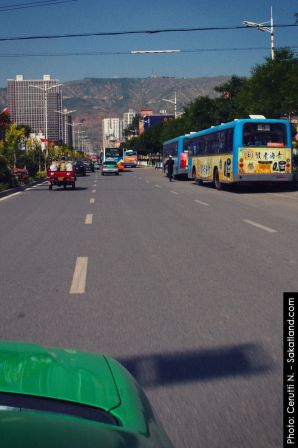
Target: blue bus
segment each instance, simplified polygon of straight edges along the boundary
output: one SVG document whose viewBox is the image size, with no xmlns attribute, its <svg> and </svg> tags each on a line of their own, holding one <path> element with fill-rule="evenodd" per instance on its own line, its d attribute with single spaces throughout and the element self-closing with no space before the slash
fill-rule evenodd
<svg viewBox="0 0 298 448">
<path fill-rule="evenodd" d="M 200 183 L 212 181 L 217 189 L 221 189 L 224 184 L 228 184 L 244 182 L 267 182 L 282 181 L 289 182 L 293 180 L 291 132 L 290 124 L 287 120 L 275 119 L 258 118 L 239 119 L 191 134 L 185 142 L 185 148 L 188 152 L 188 177 Z"/>
<path fill-rule="evenodd" d="M 163 166 L 165 166 L 166 161 L 169 157 L 171 155 L 174 161 L 174 167 L 173 176 L 177 178 L 182 177 L 186 178 L 188 174 L 188 147 L 186 143 L 189 135 L 184 135 L 167 141 L 163 143 L 163 157 L 162 155 Z"/>
</svg>

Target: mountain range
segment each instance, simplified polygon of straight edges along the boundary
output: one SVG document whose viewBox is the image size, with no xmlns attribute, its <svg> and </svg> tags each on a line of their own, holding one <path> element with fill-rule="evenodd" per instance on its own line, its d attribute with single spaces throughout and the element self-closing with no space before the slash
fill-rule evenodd
<svg viewBox="0 0 298 448">
<path fill-rule="evenodd" d="M 214 87 L 224 83 L 230 78 L 226 76 L 218 76 L 216 77 L 184 78 L 160 77 L 138 78 L 85 78 L 81 80 L 70 81 L 63 83 L 63 108 L 77 111 L 72 114 L 74 122 L 82 121 L 86 133 L 94 144 L 99 147 L 101 140 L 101 123 L 103 118 L 116 117 L 122 118 L 122 114 L 130 109 L 140 112 L 143 108 L 152 109 L 154 114 L 158 114 L 162 110 L 168 113 L 174 113 L 174 105 L 169 102 L 162 101 L 165 99 L 173 100 L 176 92 L 177 98 L 177 112 L 183 112 L 183 108 L 197 97 L 207 95 L 211 97 L 215 97 Z M 0 88 L 0 105 L 5 107 L 7 100 L 6 88 Z"/>
</svg>

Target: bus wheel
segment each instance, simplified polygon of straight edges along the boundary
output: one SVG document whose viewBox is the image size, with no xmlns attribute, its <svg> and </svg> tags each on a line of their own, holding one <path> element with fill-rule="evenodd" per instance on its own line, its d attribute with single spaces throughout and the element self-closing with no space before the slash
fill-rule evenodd
<svg viewBox="0 0 298 448">
<path fill-rule="evenodd" d="M 214 185 L 217 190 L 221 190 L 223 189 L 223 185 L 219 180 L 219 175 L 217 167 L 214 172 Z"/>
</svg>

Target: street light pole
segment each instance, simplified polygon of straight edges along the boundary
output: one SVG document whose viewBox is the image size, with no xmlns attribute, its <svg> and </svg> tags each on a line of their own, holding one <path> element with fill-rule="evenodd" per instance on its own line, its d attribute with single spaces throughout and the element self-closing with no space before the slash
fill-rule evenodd
<svg viewBox="0 0 298 448">
<path fill-rule="evenodd" d="M 29 85 L 29 87 L 37 88 L 38 89 L 44 92 L 44 104 L 45 126 L 44 133 L 45 131 L 46 148 L 45 167 L 48 155 L 48 101 L 47 94 L 48 96 L 48 91 L 54 88 L 56 88 L 63 85 L 59 83 L 52 86 L 46 87 L 48 86 L 43 86 L 43 87 L 35 85 Z"/>
<path fill-rule="evenodd" d="M 174 104 L 174 116 L 176 120 L 177 116 L 177 101 L 176 92 L 175 90 L 174 100 L 166 99 L 162 98 L 163 101 L 169 102 L 173 104 Z"/>
<path fill-rule="evenodd" d="M 62 115 L 63 115 L 64 119 L 63 136 L 63 142 L 68 144 L 69 143 L 68 141 L 66 142 L 67 129 L 67 125 L 70 125 L 70 123 L 67 123 L 66 120 L 67 115 L 71 115 L 69 114 L 73 113 L 77 111 L 75 110 L 68 111 L 67 109 L 63 109 L 63 111 L 54 111 L 56 112 Z"/>
<path fill-rule="evenodd" d="M 243 23 L 246 27 L 250 27 L 255 28 L 261 31 L 264 31 L 270 33 L 271 43 L 271 59 L 274 60 L 275 56 L 274 37 L 274 33 L 273 18 L 272 5 L 271 8 L 271 16 L 270 21 L 265 22 L 261 23 L 257 23 L 249 21 L 243 21 Z M 266 26 L 266 24 L 270 24 L 270 26 Z"/>
</svg>

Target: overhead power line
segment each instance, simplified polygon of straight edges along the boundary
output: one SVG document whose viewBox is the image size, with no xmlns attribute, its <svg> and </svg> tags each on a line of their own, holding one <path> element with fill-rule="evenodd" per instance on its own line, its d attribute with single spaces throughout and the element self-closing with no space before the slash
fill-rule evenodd
<svg viewBox="0 0 298 448">
<path fill-rule="evenodd" d="M 77 56 L 95 56 L 118 55 L 128 55 L 133 56 L 137 55 L 144 54 L 146 52 L 137 51 L 133 51 L 92 51 L 76 52 L 42 53 L 36 53 L 4 54 L 0 54 L 0 58 L 7 58 L 40 57 L 54 57 Z M 191 49 L 184 49 L 172 51 L 161 50 L 155 51 L 154 50 L 146 51 L 149 54 L 158 54 L 158 55 L 166 53 L 166 54 L 189 53 L 217 52 L 244 51 L 251 51 L 268 50 L 268 47 L 233 47 L 229 48 L 223 48 Z M 298 49 L 298 46 L 287 46 L 287 48 L 294 50 Z M 276 47 L 276 49 L 286 48 L 284 47 Z"/>
<path fill-rule="evenodd" d="M 7 5 L 0 6 L 0 12 L 12 11 L 14 10 L 23 9 L 34 8 L 38 7 L 54 5 L 58 4 L 74 2 L 79 1 L 77 0 L 46 0 L 42 1 L 38 1 L 26 3 L 21 3 L 17 4 Z"/>
<path fill-rule="evenodd" d="M 7 41 L 35 40 L 42 39 L 51 39 L 74 38 L 82 37 L 103 36 L 115 36 L 126 35 L 147 34 L 151 35 L 160 33 L 181 32 L 213 31 L 234 30 L 238 30 L 240 29 L 245 30 L 249 29 L 245 26 L 229 26 L 225 27 L 208 27 L 186 28 L 176 28 L 166 29 L 146 30 L 125 31 L 103 32 L 82 33 L 70 34 L 44 35 L 29 36 L 25 36 L 5 37 L 0 38 L 0 42 Z M 275 28 L 298 27 L 298 24 L 279 24 L 274 25 L 274 29 Z M 74 0 L 63 0 L 66 1 L 76 1 Z"/>
</svg>

